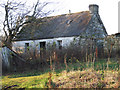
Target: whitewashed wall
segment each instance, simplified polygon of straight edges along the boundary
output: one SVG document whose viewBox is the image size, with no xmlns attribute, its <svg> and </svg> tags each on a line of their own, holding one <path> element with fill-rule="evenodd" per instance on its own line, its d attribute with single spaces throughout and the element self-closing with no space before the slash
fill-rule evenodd
<svg viewBox="0 0 120 90">
<path fill-rule="evenodd" d="M 40 49 L 40 44 L 38 43 L 45 41 L 46 43 L 46 49 L 48 44 L 53 44 L 54 41 L 58 47 L 58 42 L 56 41 L 61 40 L 62 40 L 62 47 L 67 47 L 70 43 L 71 42 L 72 42 L 75 37 L 60 37 L 58 38 L 48 39 L 34 40 L 20 41 L 15 41 L 11 44 L 13 45 L 12 49 L 15 51 L 21 51 L 18 53 L 22 53 L 25 52 L 25 43 L 29 43 L 30 47 L 30 49 L 35 49 L 39 51 Z"/>
</svg>

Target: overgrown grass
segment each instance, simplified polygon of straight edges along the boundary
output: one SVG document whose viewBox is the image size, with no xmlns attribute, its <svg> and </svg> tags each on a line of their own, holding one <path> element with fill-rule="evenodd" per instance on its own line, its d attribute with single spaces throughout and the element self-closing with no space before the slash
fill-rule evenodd
<svg viewBox="0 0 120 90">
<path fill-rule="evenodd" d="M 48 74 L 49 73 L 46 73 L 38 76 L 34 76 L 22 77 L 14 78 L 10 78 L 7 76 L 3 78 L 2 83 L 2 87 L 3 87 L 15 86 L 15 88 L 31 88 L 35 87 L 42 88 L 45 86 L 45 82 L 47 82 Z"/>
<path fill-rule="evenodd" d="M 12 74 L 10 73 L 6 75 L 2 76 L 2 87 L 5 88 L 11 87 L 18 88 L 47 88 L 48 86 L 49 71 L 50 72 L 52 71 L 48 68 L 47 67 L 45 71 L 37 70 L 29 71 L 28 73 L 28 71 L 20 73 L 12 73 Z M 88 72 L 91 67 L 94 71 L 95 71 L 102 75 L 104 70 L 104 75 L 106 75 L 105 72 L 110 71 L 111 75 L 113 74 L 111 73 L 117 73 L 119 69 L 118 70 L 119 66 L 119 65 L 116 61 L 112 60 L 109 63 L 109 70 L 105 68 L 108 66 L 106 64 L 107 60 L 97 60 L 99 61 L 95 61 L 94 68 L 93 67 L 93 63 L 91 62 L 87 63 L 83 62 L 77 62 L 77 61 L 73 63 L 68 63 L 68 66 L 67 71 L 66 73 L 66 68 L 64 64 L 62 64 L 61 63 L 60 68 L 56 69 L 55 67 L 55 71 L 52 74 L 52 80 L 54 80 L 58 78 L 59 78 L 63 79 L 65 75 L 71 74 L 71 72 L 75 72 L 73 71 L 80 72 L 86 71 Z M 104 79 L 101 75 L 101 80 Z M 55 82 L 54 82 L 55 84 L 57 83 Z M 64 88 L 66 86 L 65 84 Z M 114 75 L 113 76 L 114 78 Z M 64 80 L 63 81 L 64 83 Z M 68 85 L 69 87 L 69 84 Z"/>
<path fill-rule="evenodd" d="M 74 63 L 69 63 L 69 69 L 72 70 L 82 70 L 80 71 L 87 69 L 87 68 L 91 68 L 92 67 L 93 69 L 93 62 L 81 62 L 77 61 Z M 107 68 L 107 59 L 101 59 L 94 62 L 94 70 L 106 70 Z M 109 63 L 109 69 L 112 70 L 118 70 L 119 68 L 119 63 L 116 61 L 112 59 L 111 60 Z"/>
</svg>

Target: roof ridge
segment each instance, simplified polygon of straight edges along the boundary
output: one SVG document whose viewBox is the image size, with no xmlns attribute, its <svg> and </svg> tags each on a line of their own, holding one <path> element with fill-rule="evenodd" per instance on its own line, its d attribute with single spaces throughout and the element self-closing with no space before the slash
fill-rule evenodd
<svg viewBox="0 0 120 90">
<path fill-rule="evenodd" d="M 81 11 L 81 12 L 69 13 L 59 15 L 51 16 L 50 16 L 39 18 L 38 19 L 50 18 L 60 16 L 70 15 L 75 14 L 86 12 L 90 12 L 88 11 Z"/>
</svg>

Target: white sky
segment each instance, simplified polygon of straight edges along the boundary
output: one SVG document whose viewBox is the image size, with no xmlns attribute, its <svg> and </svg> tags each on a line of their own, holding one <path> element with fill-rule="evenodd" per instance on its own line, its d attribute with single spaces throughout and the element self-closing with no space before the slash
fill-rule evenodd
<svg viewBox="0 0 120 90">
<path fill-rule="evenodd" d="M 88 4 L 98 4 L 99 6 L 99 13 L 105 27 L 109 35 L 111 34 L 118 33 L 118 4 L 119 0 L 39 0 L 42 1 L 56 2 L 60 2 L 57 4 L 53 4 L 52 6 L 52 4 L 47 7 L 47 9 L 56 9 L 56 12 L 52 13 L 51 16 L 64 14 L 69 13 L 69 10 L 71 10 L 71 13 L 79 12 L 89 10 L 88 6 L 90 5 Z M 38 0 L 26 0 L 31 4 L 32 2 L 36 2 Z M 0 0 L 3 1 L 7 1 L 5 0 Z M 1 17 L 3 14 L 0 15 L 0 16 Z M 2 10 L 1 8 L 0 11 Z"/>
</svg>

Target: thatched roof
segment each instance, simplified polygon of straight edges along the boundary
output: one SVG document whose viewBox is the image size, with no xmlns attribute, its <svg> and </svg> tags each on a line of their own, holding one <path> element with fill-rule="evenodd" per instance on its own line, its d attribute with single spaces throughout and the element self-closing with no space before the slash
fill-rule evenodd
<svg viewBox="0 0 120 90">
<path fill-rule="evenodd" d="M 28 40 L 45 39 L 50 38 L 65 37 L 78 36 L 84 32 L 85 32 L 85 31 L 89 24 L 89 20 L 90 21 L 92 16 L 91 15 L 88 10 L 83 12 L 73 13 L 69 14 L 59 15 L 58 16 L 46 17 L 41 19 L 37 19 L 33 22 L 30 24 L 25 25 L 22 29 L 21 31 L 14 40 Z"/>
</svg>

